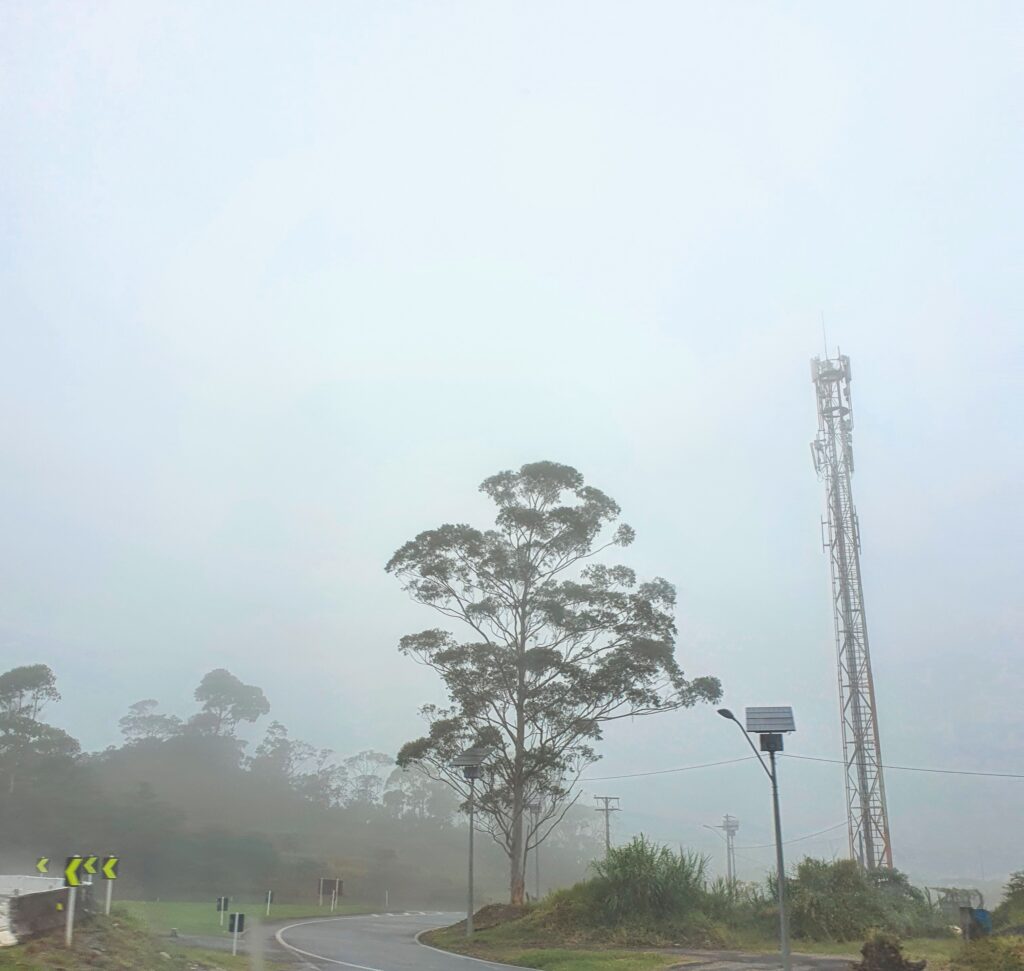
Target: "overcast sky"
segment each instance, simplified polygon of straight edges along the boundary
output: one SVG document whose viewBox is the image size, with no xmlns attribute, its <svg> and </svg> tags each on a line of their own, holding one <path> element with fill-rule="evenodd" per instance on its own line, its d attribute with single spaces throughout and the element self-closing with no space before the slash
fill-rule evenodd
<svg viewBox="0 0 1024 971">
<path fill-rule="evenodd" d="M 488 522 L 478 483 L 493 472 L 543 458 L 570 464 L 619 501 L 638 535 L 627 562 L 679 585 L 679 656 L 687 673 L 719 675 L 729 704 L 793 704 L 799 731 L 786 744 L 793 753 L 838 758 L 839 723 L 827 560 L 819 547 L 823 496 L 807 447 L 817 428 L 808 359 L 838 345 L 851 356 L 865 595 L 887 763 L 1023 773 L 1022 563 L 1021 5 L 1016 3 L 147 3 L 0 2 L 0 294 L 2 298 L 0 639 L 3 665 L 49 662 L 65 696 L 50 716 L 94 749 L 118 742 L 116 722 L 129 703 L 149 696 L 184 714 L 201 674 L 220 665 L 266 690 L 276 716 L 298 736 L 348 753 L 369 747 L 391 752 L 419 731 L 418 704 L 442 699 L 430 673 L 396 653 L 398 636 L 436 623 L 382 569 L 393 550 L 418 531 L 449 521 Z M 1024 866 L 1024 782 L 889 772 L 894 861 L 919 879 L 990 878 Z M 770 841 L 769 790 L 754 763 L 590 785 L 588 791 L 621 796 L 618 836 L 638 831 L 718 852 L 707 824 L 737 814 L 741 847 Z M 615 726 L 594 777 L 741 757 L 740 737 L 707 708 Z M 784 762 L 784 830 L 792 839 L 844 822 L 840 767 Z M 843 853 L 841 826 L 789 852 Z M 741 875 L 754 876 L 772 862 L 770 848 L 741 850 Z"/>
</svg>

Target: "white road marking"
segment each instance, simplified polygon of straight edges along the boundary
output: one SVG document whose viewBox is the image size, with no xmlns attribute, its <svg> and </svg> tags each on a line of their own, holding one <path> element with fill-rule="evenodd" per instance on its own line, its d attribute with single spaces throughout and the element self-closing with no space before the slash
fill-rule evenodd
<svg viewBox="0 0 1024 971">
<path fill-rule="evenodd" d="M 275 938 L 279 945 L 297 954 L 334 965 L 362 971 L 385 971 L 385 969 L 369 967 L 331 958 L 301 949 L 285 941 L 283 937 L 284 932 L 298 927 L 341 920 L 353 920 L 377 915 L 349 915 L 335 918 L 323 918 L 298 922 L 279 929 L 275 934 Z M 458 958 L 493 968 L 507 968 L 513 971 L 536 971 L 538 970 L 496 963 L 473 957 L 443 950 L 423 943 L 420 939 L 421 935 L 436 928 L 425 928 L 415 935 L 414 940 L 417 945 L 444 955 L 448 958 Z M 411 916 L 410 911 L 388 916 Z M 435 912 L 436 917 L 445 912 Z"/>
<path fill-rule="evenodd" d="M 371 968 L 334 959 L 303 950 L 286 942 L 283 938 L 284 931 L 309 924 L 326 922 L 332 920 L 347 919 L 343 918 L 327 918 L 319 920 L 300 922 L 282 928 L 275 933 L 275 938 L 281 946 L 297 954 L 339 966 L 355 969 L 359 971 L 382 971 L 382 969 Z"/>
<path fill-rule="evenodd" d="M 445 950 L 426 944 L 420 939 L 422 935 L 435 928 L 428 928 L 421 931 L 415 935 L 415 940 L 418 945 L 444 955 L 449 958 L 454 957 L 484 965 L 493 968 L 506 968 L 521 971 L 538 971 L 538 969 L 531 969 L 520 966 L 513 966 L 489 961 Z"/>
</svg>

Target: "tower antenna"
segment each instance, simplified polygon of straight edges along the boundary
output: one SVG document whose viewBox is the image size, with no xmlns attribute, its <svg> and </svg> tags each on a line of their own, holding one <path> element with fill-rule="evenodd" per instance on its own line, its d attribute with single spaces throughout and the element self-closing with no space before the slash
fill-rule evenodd
<svg viewBox="0 0 1024 971">
<path fill-rule="evenodd" d="M 861 580 L 859 523 L 852 495 L 853 474 L 851 377 L 850 360 L 837 351 L 837 357 L 812 360 L 812 378 L 816 391 L 819 433 L 811 446 L 817 476 L 825 482 L 828 516 L 822 523 L 823 546 L 830 559 L 846 789 L 850 853 L 866 870 L 893 866 L 875 698 Z"/>
</svg>

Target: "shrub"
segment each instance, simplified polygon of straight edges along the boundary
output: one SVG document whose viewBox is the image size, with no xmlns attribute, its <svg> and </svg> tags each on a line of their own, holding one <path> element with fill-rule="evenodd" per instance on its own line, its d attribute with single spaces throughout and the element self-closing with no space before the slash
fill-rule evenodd
<svg viewBox="0 0 1024 971">
<path fill-rule="evenodd" d="M 884 926 L 885 920 L 878 894 L 874 892 L 863 871 L 856 862 L 849 860 L 828 861 L 805 858 L 797 867 L 795 877 L 787 878 L 786 885 L 791 926 L 794 936 L 816 939 L 850 940 L 863 937 L 869 928 Z"/>
<path fill-rule="evenodd" d="M 593 864 L 598 877 L 592 882 L 605 919 L 617 922 L 625 920 L 660 920 L 677 917 L 699 909 L 703 901 L 706 878 L 707 859 L 699 854 L 682 852 L 677 854 L 667 847 L 659 846 L 641 834 L 624 846 L 611 849 L 604 860 Z"/>
<path fill-rule="evenodd" d="M 1008 882 L 1004 887 L 1004 899 L 996 908 L 993 914 L 993 921 L 997 927 L 1003 927 L 1024 924 L 1024 871 L 1016 871 L 1010 875 Z"/>
<path fill-rule="evenodd" d="M 966 943 L 961 951 L 951 962 L 952 971 L 1024 971 L 1024 938 L 1011 936 L 982 938 Z"/>
<path fill-rule="evenodd" d="M 786 885 L 793 936 L 814 939 L 850 940 L 864 937 L 872 927 L 905 936 L 942 932 L 942 921 L 931 911 L 922 893 L 910 885 L 905 875 L 895 870 L 863 871 L 856 862 L 849 860 L 828 861 L 806 858 L 798 865 L 794 876 L 787 878 Z"/>
</svg>

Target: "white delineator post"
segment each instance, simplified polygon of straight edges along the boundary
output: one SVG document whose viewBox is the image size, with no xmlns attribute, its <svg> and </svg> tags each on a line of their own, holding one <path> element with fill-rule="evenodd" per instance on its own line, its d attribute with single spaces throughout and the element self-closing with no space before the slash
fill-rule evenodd
<svg viewBox="0 0 1024 971">
<path fill-rule="evenodd" d="M 77 887 L 69 887 L 65 927 L 65 945 L 68 947 L 72 946 L 73 934 L 74 917 Z"/>
<path fill-rule="evenodd" d="M 270 890 L 268 890 L 266 896 L 266 916 L 269 917 L 270 916 L 272 897 L 273 892 Z"/>
</svg>

